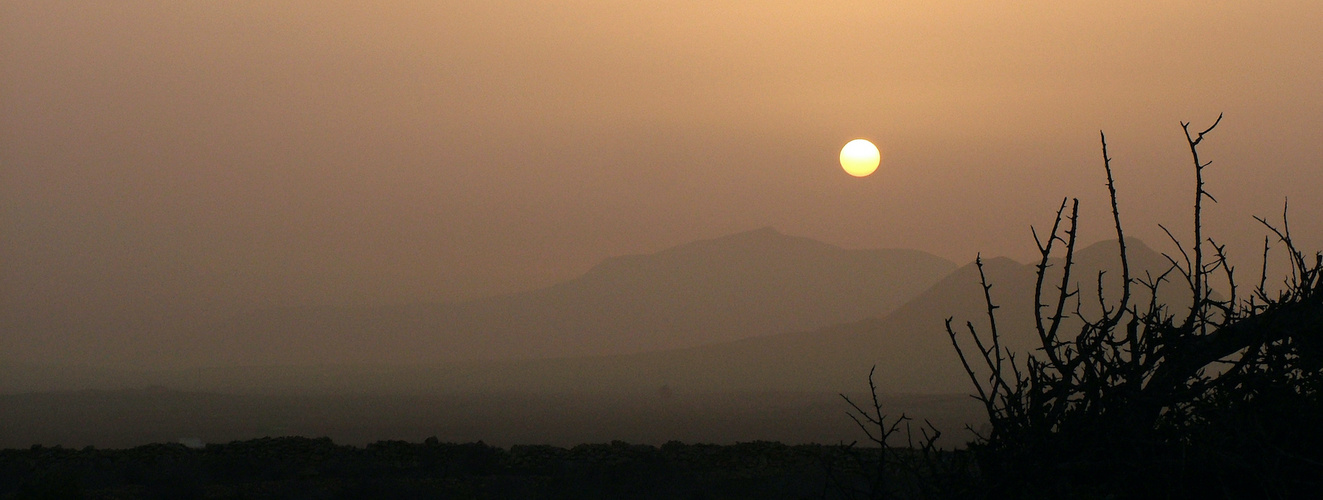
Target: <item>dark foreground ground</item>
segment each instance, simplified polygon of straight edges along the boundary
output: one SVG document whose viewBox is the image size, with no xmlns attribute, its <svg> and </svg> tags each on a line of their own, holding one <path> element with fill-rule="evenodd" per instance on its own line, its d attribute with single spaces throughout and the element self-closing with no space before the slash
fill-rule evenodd
<svg viewBox="0 0 1323 500">
<path fill-rule="evenodd" d="M 752 499 L 851 498 L 846 491 L 870 489 L 868 471 L 875 470 L 877 450 L 846 449 L 840 444 L 867 440 L 845 412 L 849 406 L 835 393 L 762 392 L 697 394 L 661 392 L 634 394 L 227 394 L 180 391 L 157 387 L 141 389 L 65 391 L 0 395 L 0 500 L 19 498 L 615 498 Z M 980 417 L 978 403 L 963 395 L 884 396 L 889 414 L 928 418 L 951 432 L 942 439 L 946 447 L 962 446 L 967 440 L 960 427 Z M 263 436 L 326 436 L 317 439 Z"/>
<path fill-rule="evenodd" d="M 208 443 L 224 443 L 274 436 L 326 436 L 338 443 L 360 446 L 383 440 L 420 441 L 432 435 L 444 442 L 482 442 L 503 447 L 538 443 L 569 448 L 581 443 L 621 441 L 658 446 L 671 441 L 726 444 L 770 440 L 789 444 L 849 442 L 866 439 L 846 414 L 847 404 L 835 393 L 764 392 L 693 394 L 688 393 L 598 394 L 288 394 L 246 395 L 178 391 L 159 388 L 67 391 L 0 395 L 0 448 L 27 448 L 34 445 L 67 447 L 127 448 L 153 443 L 178 443 L 182 438 Z M 966 395 L 884 396 L 884 409 L 894 417 L 903 412 L 918 419 L 929 419 L 945 433 L 941 444 L 949 448 L 962 446 L 973 437 L 963 431 L 966 424 L 986 421 L 979 403 Z M 866 394 L 851 394 L 859 402 Z"/>
<path fill-rule="evenodd" d="M 37 498 L 150 498 L 173 499 L 204 498 L 281 498 L 310 499 L 361 498 L 560 498 L 613 499 L 617 498 L 760 499 L 848 498 L 851 488 L 867 488 L 867 476 L 858 469 L 877 459 L 877 450 L 846 449 L 840 446 L 810 445 L 791 446 L 769 442 L 716 445 L 667 443 L 659 447 L 618 442 L 570 447 L 534 446 L 493 447 L 482 443 L 447 444 L 432 438 L 420 443 L 387 440 L 362 447 L 339 445 L 327 438 L 284 437 L 241 441 L 190 448 L 180 444 L 155 444 L 126 449 L 40 447 L 0 450 L 0 499 Z"/>
</svg>

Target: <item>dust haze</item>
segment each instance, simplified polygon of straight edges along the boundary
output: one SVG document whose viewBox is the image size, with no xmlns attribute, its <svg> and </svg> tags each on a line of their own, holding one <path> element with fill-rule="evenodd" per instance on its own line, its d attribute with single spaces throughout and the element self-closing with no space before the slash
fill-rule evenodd
<svg viewBox="0 0 1323 500">
<path fill-rule="evenodd" d="M 892 359 L 890 393 L 966 392 L 941 328 L 941 317 L 978 313 L 968 265 L 976 254 L 1004 258 L 1006 295 L 1016 294 L 1035 252 L 1029 226 L 1047 224 L 1063 196 L 1081 196 L 1081 241 L 1103 242 L 1112 235 L 1097 132 L 1106 130 L 1127 230 L 1155 257 L 1174 248 L 1157 224 L 1188 240 L 1193 171 L 1178 122 L 1205 126 L 1223 112 L 1226 118 L 1200 152 L 1214 161 L 1205 179 L 1218 202 L 1206 208 L 1205 227 L 1245 269 L 1256 267 L 1265 231 L 1250 216 L 1276 217 L 1288 197 L 1300 248 L 1322 245 L 1323 94 L 1323 5 L 1310 1 L 1065 4 L 1045 1 L 981 5 L 964 2 L 518 1 L 67 2 L 0 0 L 0 382 L 2 391 L 132 391 L 153 385 L 209 393 L 421 393 L 583 389 L 586 384 L 654 397 L 659 387 L 696 392 L 795 390 L 819 395 L 857 389 L 870 364 Z M 835 164 L 841 144 L 866 136 L 882 149 L 882 166 L 870 178 L 852 179 Z M 272 369 L 259 385 L 242 368 Z"/>
</svg>

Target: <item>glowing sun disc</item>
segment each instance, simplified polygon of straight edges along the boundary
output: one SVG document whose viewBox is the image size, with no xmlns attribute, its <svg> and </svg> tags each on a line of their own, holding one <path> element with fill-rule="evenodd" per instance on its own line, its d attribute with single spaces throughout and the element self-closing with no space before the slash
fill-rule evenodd
<svg viewBox="0 0 1323 500">
<path fill-rule="evenodd" d="M 844 170 L 849 174 L 856 177 L 864 177 L 873 173 L 880 164 L 880 152 L 874 144 L 865 139 L 856 139 L 847 143 L 840 152 L 840 163 Z"/>
</svg>

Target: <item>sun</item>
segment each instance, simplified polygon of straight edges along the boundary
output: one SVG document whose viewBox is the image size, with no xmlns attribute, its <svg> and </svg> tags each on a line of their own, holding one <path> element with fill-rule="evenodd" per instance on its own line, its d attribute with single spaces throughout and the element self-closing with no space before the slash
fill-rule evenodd
<svg viewBox="0 0 1323 500">
<path fill-rule="evenodd" d="M 865 139 L 856 139 L 847 143 L 840 152 L 840 163 L 844 170 L 849 174 L 856 177 L 864 177 L 873 173 L 880 164 L 880 152 L 874 144 Z"/>
</svg>

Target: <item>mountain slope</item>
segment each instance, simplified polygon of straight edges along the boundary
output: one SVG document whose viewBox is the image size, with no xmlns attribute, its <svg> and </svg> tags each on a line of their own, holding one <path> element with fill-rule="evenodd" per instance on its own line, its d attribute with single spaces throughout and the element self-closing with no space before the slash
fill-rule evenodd
<svg viewBox="0 0 1323 500">
<path fill-rule="evenodd" d="M 606 355 L 672 349 L 815 328 L 885 314 L 951 271 L 954 264 L 927 253 L 911 250 L 848 250 L 805 238 L 782 235 L 769 227 L 719 238 L 690 243 L 649 255 L 635 255 L 608 259 L 578 278 L 543 289 L 456 304 L 426 304 L 365 308 L 322 307 L 272 310 L 233 319 L 226 324 L 209 327 L 206 336 L 216 339 L 195 355 L 211 364 L 416 363 Z"/>
<path fill-rule="evenodd" d="M 866 387 L 866 374 L 876 364 L 879 388 L 888 393 L 969 393 L 972 389 L 942 325 L 948 316 L 968 347 L 966 320 L 986 336 L 987 316 L 977 268 L 972 263 L 959 268 L 885 316 L 798 331 L 664 351 L 614 355 L 403 365 L 277 366 L 105 374 L 98 380 L 72 380 L 61 386 L 35 384 L 51 378 L 42 374 L 30 386 L 45 389 L 64 387 L 115 388 L 159 384 L 186 389 L 249 392 L 351 392 L 436 394 L 445 393 L 482 393 L 655 392 L 664 385 L 676 393 L 748 391 L 857 391 Z M 1003 343 L 1023 356 L 1039 344 L 1032 316 L 1035 266 L 995 257 L 984 262 Z M 1085 304 L 1096 303 L 1097 273 L 1104 269 L 1105 295 L 1113 302 L 1120 296 L 1115 242 L 1103 242 L 1078 250 L 1074 275 Z M 1170 263 L 1137 240 L 1129 240 L 1132 275 L 1161 274 Z M 1176 304 L 1182 299 L 1177 285 L 1162 300 Z M 1051 281 L 1044 284 L 1049 299 L 1055 285 Z M 1140 293 L 1133 299 L 1143 305 L 1148 299 Z M 1070 324 L 1061 329 L 1065 336 L 1074 333 Z"/>
<path fill-rule="evenodd" d="M 227 390 L 267 392 L 293 388 L 300 391 L 420 393 L 486 393 L 655 392 L 663 386 L 675 392 L 786 391 L 856 391 L 866 387 L 866 374 L 876 364 L 879 389 L 889 393 L 969 393 L 972 389 L 943 326 L 949 316 L 965 347 L 971 350 L 966 321 L 986 336 L 988 321 L 977 267 L 972 263 L 959 268 L 884 317 L 874 317 L 825 327 L 665 351 L 613 355 L 396 366 L 276 367 L 239 370 L 223 368 L 144 375 L 138 384 L 154 381 L 176 385 L 178 380 L 196 381 L 189 389 Z M 1024 357 L 1039 344 L 1032 316 L 1035 266 L 997 257 L 984 262 L 1003 344 Z M 1105 278 L 1119 275 L 1114 242 L 1104 242 L 1079 250 L 1074 275 L 1085 304 L 1096 303 L 1097 271 L 1108 270 L 1104 280 L 1106 296 L 1116 301 L 1119 283 Z M 1160 274 L 1170 263 L 1137 240 L 1130 240 L 1131 275 Z M 1063 337 L 1077 332 L 1070 323 L 1062 326 Z M 1046 282 L 1045 298 L 1051 299 L 1054 284 Z M 1134 299 L 1143 303 L 1148 299 L 1139 294 Z"/>
<path fill-rule="evenodd" d="M 428 391 L 638 391 L 665 385 L 676 391 L 787 390 L 820 391 L 854 390 L 863 387 L 870 367 L 877 365 L 877 381 L 882 391 L 894 393 L 966 393 L 972 389 L 943 326 L 949 316 L 967 351 L 972 351 L 966 321 L 984 335 L 988 334 L 988 319 L 977 267 L 973 263 L 963 266 L 888 315 L 807 331 L 752 338 L 686 349 L 619 356 L 518 361 L 433 368 L 410 383 L 413 389 Z M 1023 356 L 1039 345 L 1033 318 L 1035 266 L 1000 258 L 986 260 L 983 267 L 990 285 L 1003 344 Z M 1115 242 L 1104 242 L 1080 250 L 1074 272 L 1085 303 L 1096 302 L 1096 279 L 1099 270 L 1109 270 L 1105 276 L 1120 276 L 1115 267 Z M 1131 275 L 1160 274 L 1169 263 L 1138 240 L 1130 240 Z M 1076 322 L 1062 325 L 1062 336 L 1074 334 Z M 1054 284 L 1044 283 L 1045 299 L 1053 297 Z M 1120 296 L 1118 288 L 1104 289 L 1113 302 Z M 1118 280 L 1104 285 L 1120 286 Z"/>
</svg>

